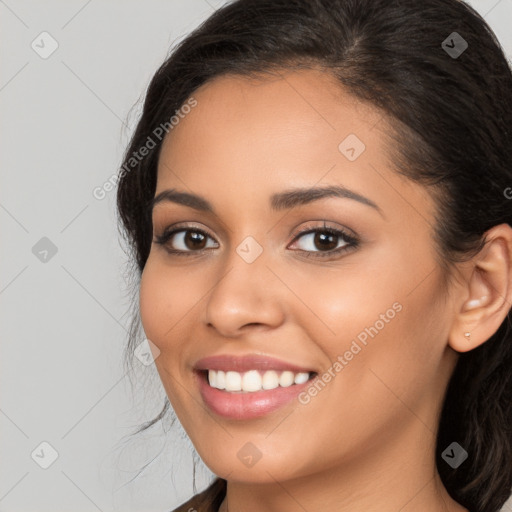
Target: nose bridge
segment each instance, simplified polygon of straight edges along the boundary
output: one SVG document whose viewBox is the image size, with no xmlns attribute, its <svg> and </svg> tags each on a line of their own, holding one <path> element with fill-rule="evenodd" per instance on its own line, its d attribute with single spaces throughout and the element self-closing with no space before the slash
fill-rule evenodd
<svg viewBox="0 0 512 512">
<path fill-rule="evenodd" d="M 234 335 L 238 329 L 247 324 L 266 324 L 276 327 L 282 320 L 283 316 L 282 307 L 278 301 L 277 290 L 272 283 L 272 274 L 267 267 L 269 260 L 265 248 L 253 236 L 246 236 L 237 246 L 233 247 L 225 262 L 224 271 L 206 299 L 206 323 L 213 326 L 225 336 Z"/>
</svg>

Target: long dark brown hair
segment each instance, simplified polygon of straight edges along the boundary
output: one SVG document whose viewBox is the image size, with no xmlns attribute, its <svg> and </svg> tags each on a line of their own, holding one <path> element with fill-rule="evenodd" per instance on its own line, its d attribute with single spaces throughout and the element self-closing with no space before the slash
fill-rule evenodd
<svg viewBox="0 0 512 512">
<path fill-rule="evenodd" d="M 459 0 L 237 0 L 216 11 L 173 50 L 154 76 L 147 91 L 143 111 L 122 163 L 117 199 L 121 230 L 131 251 L 135 281 L 139 280 L 152 244 L 152 223 L 148 205 L 154 196 L 161 139 L 141 161 L 130 160 L 148 140 L 156 128 L 169 121 L 201 85 L 225 73 L 246 76 L 279 70 L 318 66 L 334 76 L 345 90 L 381 111 L 390 124 L 393 143 L 391 154 L 397 172 L 430 189 L 436 198 L 437 210 L 435 241 L 441 264 L 449 274 L 455 263 L 478 252 L 484 246 L 484 233 L 495 225 L 512 222 L 512 73 L 504 53 L 493 31 L 473 8 Z M 510 313 L 491 339 L 472 351 L 461 354 L 446 391 L 437 438 L 437 467 L 449 495 L 473 512 L 498 512 L 512 492 L 512 325 Z M 454 470 L 440 457 L 443 450 L 455 440 L 469 453 L 468 460 Z M 135 309 L 127 354 L 130 359 L 140 332 L 140 320 Z M 145 430 L 163 418 L 170 405 L 167 397 L 162 412 L 138 431 Z"/>
</svg>

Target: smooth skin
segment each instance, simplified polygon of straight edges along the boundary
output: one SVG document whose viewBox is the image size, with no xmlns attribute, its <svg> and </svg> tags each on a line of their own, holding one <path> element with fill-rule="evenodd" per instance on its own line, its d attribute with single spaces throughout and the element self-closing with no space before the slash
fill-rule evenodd
<svg viewBox="0 0 512 512">
<path fill-rule="evenodd" d="M 232 76 L 219 77 L 194 92 L 197 105 L 165 138 L 159 162 L 156 195 L 168 189 L 197 194 L 213 204 L 214 214 L 165 200 L 153 208 L 154 239 L 170 226 L 185 223 L 190 232 L 177 233 L 165 246 L 154 242 L 142 276 L 140 291 L 141 316 L 146 336 L 161 350 L 155 363 L 172 407 L 205 464 L 217 475 L 228 480 L 227 497 L 220 510 L 232 512 L 295 512 L 299 510 L 330 512 L 451 512 L 467 510 L 450 498 L 437 473 L 434 456 L 436 433 L 444 393 L 460 352 L 471 350 L 483 343 L 499 328 L 512 302 L 512 229 L 505 224 L 490 229 L 488 246 L 470 261 L 457 266 L 456 277 L 445 286 L 433 238 L 435 203 L 427 189 L 398 175 L 389 163 L 385 134 L 389 129 L 381 113 L 349 96 L 325 71 L 310 69 L 263 76 L 261 80 Z M 403 307 L 306 406 L 295 400 L 271 414 L 252 420 L 228 420 L 213 413 L 203 403 L 192 367 L 199 358 L 221 354 L 264 354 L 312 369 L 320 375 L 348 350 L 358 334 L 374 324 L 396 301 Z M 277 212 L 269 207 L 270 195 L 292 189 L 328 185 L 343 186 L 377 204 L 378 209 L 350 198 L 329 197 Z M 293 235 L 314 228 L 321 232 L 325 223 L 360 238 L 358 247 L 349 247 L 343 236 L 334 236 L 331 246 L 315 242 L 315 234 Z M 337 147 L 349 134 L 355 134 L 367 148 L 352 162 Z M 235 250 L 250 235 L 264 250 L 250 265 Z M 262 453 L 260 461 L 248 468 L 236 454 L 249 441 Z M 347 250 L 322 259 L 333 247 Z M 205 230 L 210 235 L 198 239 L 193 229 Z M 173 255 L 168 249 L 181 250 L 186 255 Z"/>
</svg>

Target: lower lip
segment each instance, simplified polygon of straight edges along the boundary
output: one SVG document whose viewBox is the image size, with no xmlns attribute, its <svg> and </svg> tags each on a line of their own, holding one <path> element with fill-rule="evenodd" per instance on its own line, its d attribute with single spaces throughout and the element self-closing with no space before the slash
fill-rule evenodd
<svg viewBox="0 0 512 512">
<path fill-rule="evenodd" d="M 314 377 L 301 384 L 296 384 L 286 387 L 278 387 L 274 389 L 254 392 L 230 392 L 211 387 L 204 372 L 196 372 L 199 382 L 200 393 L 205 404 L 215 413 L 226 418 L 238 420 L 246 420 L 260 417 L 270 413 L 286 405 L 299 395 L 306 387 L 310 385 Z"/>
</svg>

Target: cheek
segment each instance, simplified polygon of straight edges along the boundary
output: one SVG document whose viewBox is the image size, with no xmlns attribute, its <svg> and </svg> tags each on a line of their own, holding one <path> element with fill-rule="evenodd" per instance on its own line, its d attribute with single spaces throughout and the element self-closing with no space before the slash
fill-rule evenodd
<svg viewBox="0 0 512 512">
<path fill-rule="evenodd" d="M 413 379 L 418 384 L 431 378 L 431 373 L 436 371 L 444 350 L 446 324 L 443 320 L 443 302 L 441 296 L 440 273 L 432 270 L 433 261 L 421 260 L 409 251 L 386 250 L 383 246 L 379 251 L 375 251 L 367 258 L 358 258 L 357 264 L 315 272 L 296 274 L 296 292 L 310 310 L 301 320 L 302 326 L 307 328 L 309 337 L 320 345 L 330 364 L 346 354 L 348 372 L 343 371 L 355 389 L 365 374 L 368 380 L 367 385 L 380 385 L 376 376 L 367 370 L 372 369 L 388 383 L 405 392 Z"/>
<path fill-rule="evenodd" d="M 146 336 L 167 355 L 171 353 L 173 348 L 177 348 L 181 340 L 186 340 L 186 332 L 183 331 L 192 317 L 199 315 L 200 308 L 204 305 L 202 301 L 206 292 L 214 282 L 215 275 L 208 276 L 205 271 L 200 268 L 193 269 L 182 267 L 178 265 L 171 266 L 166 263 L 165 258 L 158 254 L 150 254 L 141 277 L 139 292 L 139 303 L 141 320 Z"/>
<path fill-rule="evenodd" d="M 158 264 L 155 264 L 150 258 L 147 262 L 141 277 L 139 293 L 140 314 L 142 323 L 146 336 L 161 349 L 166 332 L 172 325 L 175 300 L 173 295 L 176 289 L 176 284 L 172 285 L 164 269 L 160 269 Z"/>
<path fill-rule="evenodd" d="M 314 340 L 324 339 L 328 344 L 325 348 L 329 351 L 339 353 L 349 348 L 350 341 L 359 335 L 364 338 L 365 329 L 377 323 L 378 331 L 385 331 L 389 323 L 382 321 L 396 318 L 397 306 L 393 310 L 393 304 L 397 302 L 403 303 L 406 294 L 407 284 L 412 279 L 404 265 L 396 266 L 396 257 L 388 262 L 389 256 L 382 251 L 370 253 L 356 253 L 344 262 L 340 262 L 337 267 L 316 267 L 312 266 L 294 270 L 286 276 L 286 282 L 293 282 L 293 290 L 302 303 L 308 307 L 307 315 L 302 316 L 297 320 L 301 324 L 307 321 L 310 338 Z"/>
</svg>

